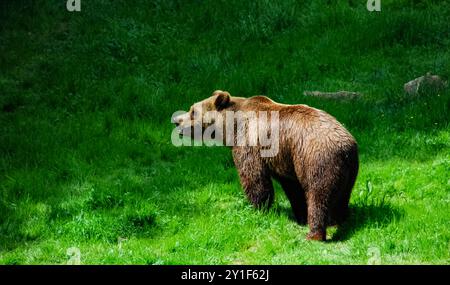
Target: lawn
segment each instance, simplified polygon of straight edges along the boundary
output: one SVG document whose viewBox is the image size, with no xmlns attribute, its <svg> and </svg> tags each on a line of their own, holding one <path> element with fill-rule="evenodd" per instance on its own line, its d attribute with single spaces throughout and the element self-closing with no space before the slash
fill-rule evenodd
<svg viewBox="0 0 450 285">
<path fill-rule="evenodd" d="M 446 1 L 382 1 L 382 12 L 367 12 L 366 1 L 287 0 L 283 1 L 187 1 L 177 0 L 131 1 L 81 0 L 81 12 L 67 12 L 65 0 L 33 1 L 18 0 L 0 2 L 0 264 L 65 264 L 79 261 L 87 264 L 450 264 L 450 90 L 409 95 L 404 92 L 403 84 L 428 72 L 450 79 L 450 3 Z M 273 209 L 265 212 L 254 209 L 244 197 L 229 149 L 222 147 L 175 147 L 171 142 L 171 114 L 178 110 L 187 110 L 191 104 L 207 97 L 216 89 L 228 90 L 232 95 L 247 97 L 261 93 L 278 102 L 289 104 L 305 104 L 325 110 L 342 122 L 358 141 L 360 153 L 360 170 L 350 203 L 351 213 L 349 220 L 339 228 L 330 228 L 326 244 L 304 240 L 309 228 L 295 222 L 287 199 L 278 184 Z M 337 91 L 348 90 L 363 94 L 355 99 L 331 99 L 303 96 L 305 90 Z"/>
</svg>

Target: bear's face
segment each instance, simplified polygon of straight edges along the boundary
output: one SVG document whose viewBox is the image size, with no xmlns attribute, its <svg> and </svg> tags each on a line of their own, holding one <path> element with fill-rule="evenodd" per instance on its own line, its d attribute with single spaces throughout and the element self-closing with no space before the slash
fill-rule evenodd
<svg viewBox="0 0 450 285">
<path fill-rule="evenodd" d="M 225 91 L 218 90 L 213 92 L 212 96 L 191 106 L 188 112 L 177 116 L 172 119 L 173 122 L 177 127 L 179 131 L 180 135 L 190 134 L 191 138 L 196 138 L 196 135 L 202 135 L 194 133 L 197 130 L 203 133 L 205 129 L 213 125 L 218 123 L 222 124 L 224 122 L 218 122 L 217 118 L 217 114 L 222 112 L 230 105 L 231 97 L 229 93 Z M 187 133 L 186 130 L 190 130 Z"/>
</svg>

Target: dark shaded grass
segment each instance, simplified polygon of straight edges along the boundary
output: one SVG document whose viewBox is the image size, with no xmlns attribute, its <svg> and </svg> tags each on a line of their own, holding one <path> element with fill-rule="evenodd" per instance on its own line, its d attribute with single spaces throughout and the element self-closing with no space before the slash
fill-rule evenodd
<svg viewBox="0 0 450 285">
<path fill-rule="evenodd" d="M 366 204 L 359 206 L 353 206 L 350 208 L 349 219 L 342 225 L 338 227 L 336 232 L 333 236 L 332 241 L 336 242 L 340 241 L 344 241 L 352 237 L 353 234 L 365 228 L 378 227 L 382 227 L 390 223 L 394 220 L 399 221 L 402 216 L 402 212 L 390 205 L 375 205 Z"/>
</svg>

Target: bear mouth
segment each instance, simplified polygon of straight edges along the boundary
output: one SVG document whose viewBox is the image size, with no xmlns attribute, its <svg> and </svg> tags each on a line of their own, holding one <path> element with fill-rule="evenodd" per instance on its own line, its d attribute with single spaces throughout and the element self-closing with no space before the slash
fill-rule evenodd
<svg viewBox="0 0 450 285">
<path fill-rule="evenodd" d="M 179 138 L 184 138 L 188 137 L 195 140 L 202 140 L 207 139 L 207 140 L 211 139 L 214 140 L 218 137 L 216 131 L 217 130 L 212 130 L 212 132 L 210 133 L 208 138 L 204 138 L 204 128 L 195 129 L 194 127 L 185 127 L 177 126 L 177 130 Z"/>
<path fill-rule="evenodd" d="M 186 130 L 187 132 L 186 128 L 179 128 L 178 130 L 178 134 L 179 138 L 183 138 L 186 137 Z"/>
<path fill-rule="evenodd" d="M 203 134 L 203 130 L 201 133 L 195 133 L 195 129 L 192 127 L 182 127 L 178 126 L 178 132 L 179 138 L 184 138 L 188 137 L 192 139 L 196 139 L 200 134 L 200 138 L 201 138 Z"/>
</svg>

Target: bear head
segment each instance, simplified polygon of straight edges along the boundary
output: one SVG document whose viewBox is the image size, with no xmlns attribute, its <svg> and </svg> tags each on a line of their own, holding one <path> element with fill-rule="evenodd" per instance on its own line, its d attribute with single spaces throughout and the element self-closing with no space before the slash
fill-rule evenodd
<svg viewBox="0 0 450 285">
<path fill-rule="evenodd" d="M 216 89 L 210 97 L 194 104 L 190 107 L 189 111 L 175 116 L 171 120 L 177 127 L 179 134 L 183 136 L 189 136 L 194 139 L 200 138 L 209 127 L 216 125 L 221 128 L 223 127 L 222 113 L 224 113 L 232 104 L 232 99 L 229 92 Z M 215 139 L 214 130 L 210 137 Z"/>
</svg>

